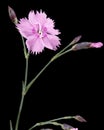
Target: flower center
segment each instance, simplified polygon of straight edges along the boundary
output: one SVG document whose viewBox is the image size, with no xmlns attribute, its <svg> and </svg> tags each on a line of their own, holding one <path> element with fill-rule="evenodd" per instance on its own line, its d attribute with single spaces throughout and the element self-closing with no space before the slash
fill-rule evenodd
<svg viewBox="0 0 104 130">
<path fill-rule="evenodd" d="M 38 26 L 38 33 L 40 38 L 44 37 L 43 36 L 43 34 L 42 29 L 40 23 Z"/>
<path fill-rule="evenodd" d="M 38 33 L 40 38 L 44 37 L 43 36 L 42 30 L 39 30 Z"/>
<path fill-rule="evenodd" d="M 39 23 L 38 30 L 38 34 L 40 38 L 42 38 L 46 36 L 47 32 L 47 31 L 46 27 L 41 27 L 41 25 Z"/>
</svg>

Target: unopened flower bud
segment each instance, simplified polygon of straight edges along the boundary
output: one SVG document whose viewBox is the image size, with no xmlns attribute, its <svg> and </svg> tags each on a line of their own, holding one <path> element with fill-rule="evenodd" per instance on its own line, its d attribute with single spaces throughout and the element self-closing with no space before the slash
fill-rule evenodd
<svg viewBox="0 0 104 130">
<path fill-rule="evenodd" d="M 17 25 L 18 21 L 15 11 L 9 6 L 8 5 L 8 10 L 9 16 L 11 20 L 15 25 L 16 23 Z"/>
<path fill-rule="evenodd" d="M 75 44 L 72 48 L 72 50 L 77 51 L 78 50 L 92 48 L 101 48 L 103 45 L 103 43 L 99 42 L 94 43 L 92 42 L 83 42 Z"/>
<path fill-rule="evenodd" d="M 70 44 L 71 45 L 75 44 L 76 43 L 80 40 L 82 36 L 80 35 L 76 37 L 75 37 Z"/>
<path fill-rule="evenodd" d="M 74 116 L 74 118 L 75 119 L 80 122 L 87 122 L 82 116 L 78 115 Z"/>
<path fill-rule="evenodd" d="M 75 50 L 88 49 L 90 46 L 91 42 L 83 42 L 75 44 L 72 48 L 72 50 L 77 51 Z"/>
<path fill-rule="evenodd" d="M 75 42 L 76 43 L 80 40 L 82 36 L 80 35 L 76 37 L 72 40 Z"/>
<path fill-rule="evenodd" d="M 73 128 L 71 125 L 67 124 L 62 124 L 62 126 L 63 130 L 69 130 Z"/>
</svg>

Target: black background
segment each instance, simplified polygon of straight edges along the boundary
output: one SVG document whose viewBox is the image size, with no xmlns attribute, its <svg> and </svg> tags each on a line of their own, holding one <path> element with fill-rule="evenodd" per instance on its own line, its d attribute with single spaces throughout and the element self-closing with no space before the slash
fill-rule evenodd
<svg viewBox="0 0 104 130">
<path fill-rule="evenodd" d="M 79 130 L 85 129 L 89 129 L 96 130 L 101 129 L 102 125 L 103 107 L 103 88 L 104 84 L 103 82 L 104 72 L 103 68 L 104 64 L 103 61 L 104 49 L 103 47 L 99 49 L 80 50 L 82 51 L 72 52 L 65 55 L 51 64 L 35 83 L 29 91 L 27 95 L 25 100 L 20 122 L 20 130 L 25 130 L 35 123 L 38 122 L 60 117 L 70 115 L 74 115 L 78 114 L 84 117 L 87 121 L 87 123 L 80 123 L 74 120 L 65 121 L 65 123 L 69 123 L 69 124 L 79 128 Z M 29 67 L 29 73 L 28 82 L 33 78 L 50 59 L 53 55 L 64 47 L 75 37 L 79 35 L 83 35 L 81 41 L 89 41 L 96 42 L 100 41 L 104 43 L 104 25 L 103 14 L 104 10 L 100 1 L 96 2 L 84 1 L 71 1 L 63 0 L 65 1 L 51 0 L 53 1 L 45 0 L 31 0 L 27 1 L 19 0 L 10 0 L 7 5 L 9 5 L 14 9 L 16 13 L 18 18 L 27 17 L 29 10 L 39 10 L 41 9 L 46 12 L 48 16 L 55 20 L 55 25 L 61 32 L 60 36 L 62 45 L 60 47 L 56 52 L 45 49 L 45 51 L 37 56 L 33 55 L 30 56 Z M 22 45 L 20 36 L 14 25 L 10 20 L 8 14 L 7 6 L 4 6 L 3 10 L 0 11 L 1 17 L 0 31 L 1 41 L 1 50 L 0 54 L 1 58 L 1 98 L 1 103 L 2 113 L 3 117 L 1 117 L 2 121 L 4 122 L 3 129 L 9 129 L 9 122 L 10 118 L 13 122 L 13 126 L 15 124 L 16 116 L 18 109 L 20 99 L 21 91 L 21 82 L 24 78 L 24 74 L 25 62 L 22 49 Z"/>
</svg>

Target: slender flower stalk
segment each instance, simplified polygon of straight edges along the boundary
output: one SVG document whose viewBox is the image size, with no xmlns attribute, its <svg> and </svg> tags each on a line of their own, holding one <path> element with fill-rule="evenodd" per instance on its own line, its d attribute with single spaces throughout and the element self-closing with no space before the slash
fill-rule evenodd
<svg viewBox="0 0 104 130">
<path fill-rule="evenodd" d="M 68 119 L 73 119 L 73 116 L 66 116 L 62 117 L 50 120 L 42 122 L 37 123 L 27 130 L 31 130 L 38 126 L 47 125 L 48 124 L 52 124 L 57 125 L 57 123 L 56 121 L 58 121 Z M 58 123 L 58 126 L 59 124 L 62 128 L 64 126 L 60 123 Z"/>
<path fill-rule="evenodd" d="M 20 104 L 19 109 L 17 116 L 15 128 L 15 130 L 18 130 L 20 118 L 23 105 L 24 102 L 25 92 L 26 87 L 27 83 L 28 69 L 28 64 L 29 56 L 25 49 L 24 48 L 25 53 L 24 51 L 26 63 L 25 72 L 25 79 L 23 84 L 22 85 L 22 91 Z M 22 41 L 24 42 L 23 38 Z M 23 42 L 23 44 L 24 44 L 24 43 Z"/>
<path fill-rule="evenodd" d="M 70 49 L 69 49 L 63 52 L 63 50 L 61 54 L 60 52 L 55 55 L 51 60 L 53 61 L 58 58 L 60 57 L 73 50 L 72 48 Z"/>
<path fill-rule="evenodd" d="M 23 46 L 23 50 L 25 58 L 26 59 L 29 53 L 27 53 L 25 42 L 23 36 L 21 35 L 22 42 Z"/>
<path fill-rule="evenodd" d="M 74 119 L 74 116 L 63 116 L 65 117 L 56 118 L 48 121 L 52 122 L 55 121 L 53 122 L 66 119 Z M 46 122 L 48 122 L 47 120 Z"/>
<path fill-rule="evenodd" d="M 12 121 L 10 119 L 10 130 L 13 130 Z"/>
<path fill-rule="evenodd" d="M 62 124 L 57 122 L 53 122 L 47 121 L 48 122 L 43 122 L 35 125 L 28 129 L 29 130 L 31 130 L 37 127 L 38 126 L 49 125 L 52 124 L 50 125 L 61 126 L 62 128 L 63 125 Z"/>
<path fill-rule="evenodd" d="M 19 110 L 17 116 L 15 128 L 15 130 L 18 130 L 20 118 L 23 105 L 24 99 L 25 96 L 23 92 L 23 87 L 22 89 L 22 94 L 20 103 Z"/>
<path fill-rule="evenodd" d="M 28 65 L 29 55 L 26 55 L 25 60 L 26 60 L 26 64 L 25 73 L 25 79 L 24 86 L 26 89 L 28 75 Z"/>
</svg>

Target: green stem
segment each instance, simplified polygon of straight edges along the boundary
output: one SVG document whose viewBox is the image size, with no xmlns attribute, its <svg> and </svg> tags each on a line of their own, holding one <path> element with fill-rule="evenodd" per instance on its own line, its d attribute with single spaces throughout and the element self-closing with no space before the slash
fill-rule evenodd
<svg viewBox="0 0 104 130">
<path fill-rule="evenodd" d="M 63 52 L 64 51 L 61 51 L 58 53 L 51 59 L 52 61 L 58 58 L 71 51 L 72 51 L 72 47 L 71 49 L 69 49 Z M 60 54 L 60 52 L 61 52 L 61 53 Z"/>
<path fill-rule="evenodd" d="M 15 128 L 15 130 L 18 130 L 19 123 L 22 109 L 25 95 L 25 91 L 27 83 L 28 67 L 28 62 L 29 56 L 27 52 L 23 54 L 25 54 L 26 65 L 25 70 L 25 77 L 24 84 L 22 86 L 22 94 L 20 103 L 19 110 L 17 116 Z"/>
<path fill-rule="evenodd" d="M 29 55 L 25 57 L 26 61 L 25 74 L 25 80 L 24 85 L 26 88 L 27 82 L 28 70 L 28 65 Z"/>
<path fill-rule="evenodd" d="M 49 124 L 58 125 L 62 127 L 62 124 L 61 124 L 57 122 L 54 121 L 57 121 L 65 119 L 72 119 L 74 117 L 72 116 L 67 116 L 63 117 L 54 119 L 48 121 L 42 122 L 37 123 L 27 130 L 32 130 L 34 128 L 38 126 L 46 125 Z"/>
<path fill-rule="evenodd" d="M 56 58 L 59 58 L 60 57 L 73 50 L 72 48 L 70 49 L 69 49 L 65 51 L 64 52 L 59 54 Z"/>
<path fill-rule="evenodd" d="M 50 122 L 57 121 L 65 119 L 72 119 L 74 117 L 72 116 L 66 116 L 58 118 L 50 120 L 49 119 Z M 48 122 L 47 120 L 46 122 Z"/>
<path fill-rule="evenodd" d="M 49 122 L 43 122 L 38 124 L 38 123 L 27 130 L 31 130 L 38 126 L 48 125 L 51 124 L 57 126 L 61 126 L 62 128 L 62 124 L 57 122 L 53 122 L 47 121 Z"/>
<path fill-rule="evenodd" d="M 13 130 L 12 121 L 10 119 L 10 130 Z"/>
<path fill-rule="evenodd" d="M 24 100 L 25 95 L 22 93 L 21 101 L 20 104 L 18 113 L 16 123 L 15 130 L 18 130 L 19 122 L 22 109 Z"/>
<path fill-rule="evenodd" d="M 24 56 L 26 57 L 27 52 L 25 42 L 23 36 L 22 38 L 22 34 L 21 37 L 23 45 Z"/>
</svg>

